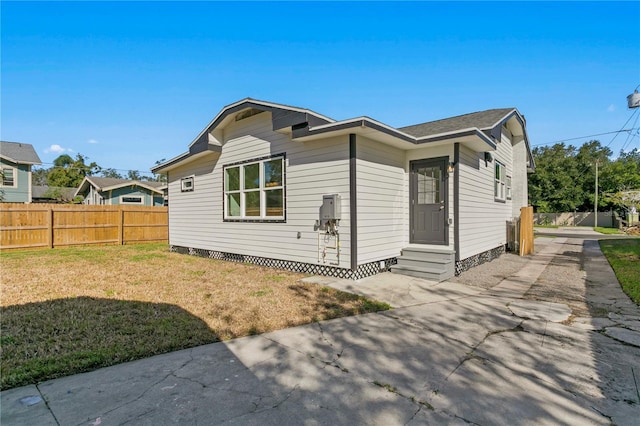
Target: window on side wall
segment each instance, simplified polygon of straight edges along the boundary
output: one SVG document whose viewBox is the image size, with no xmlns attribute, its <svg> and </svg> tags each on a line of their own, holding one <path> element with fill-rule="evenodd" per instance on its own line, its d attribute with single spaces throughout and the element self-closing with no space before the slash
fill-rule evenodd
<svg viewBox="0 0 640 426">
<path fill-rule="evenodd" d="M 123 204 L 135 204 L 139 205 L 143 204 L 143 197 L 139 196 L 121 196 L 120 199 L 120 203 Z"/>
<path fill-rule="evenodd" d="M 506 169 L 504 165 L 498 161 L 495 161 L 495 169 L 494 192 L 494 196 L 496 200 L 500 201 L 504 201 L 506 198 Z"/>
<path fill-rule="evenodd" d="M 511 176 L 506 176 L 506 199 L 511 200 L 512 198 L 512 191 Z"/>
<path fill-rule="evenodd" d="M 6 168 L 2 168 L 1 170 L 2 174 L 1 179 L 2 177 L 2 186 L 5 187 L 16 187 L 15 170 L 16 169 L 9 167 Z"/>
<path fill-rule="evenodd" d="M 190 192 L 194 190 L 194 178 L 195 177 L 192 176 L 181 179 L 181 192 Z"/>
<path fill-rule="evenodd" d="M 253 160 L 238 164 L 224 166 L 224 219 L 231 221 L 281 221 L 285 220 L 284 199 L 285 195 L 284 178 L 284 166 L 285 162 L 284 154 L 263 159 Z"/>
</svg>

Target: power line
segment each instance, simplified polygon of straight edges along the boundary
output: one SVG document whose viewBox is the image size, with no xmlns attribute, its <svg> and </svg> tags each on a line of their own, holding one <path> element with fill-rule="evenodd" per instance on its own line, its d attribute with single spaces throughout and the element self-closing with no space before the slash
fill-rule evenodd
<svg viewBox="0 0 640 426">
<path fill-rule="evenodd" d="M 621 148 L 621 152 L 622 150 L 623 152 L 626 147 L 633 139 L 636 135 L 639 132 L 636 132 L 636 134 L 632 134 L 630 131 L 627 137 L 627 138 Z M 635 127 L 640 117 L 640 115 L 639 114 L 636 118 L 633 126 Z"/>
<path fill-rule="evenodd" d="M 616 133 L 617 134 L 623 132 L 630 132 L 634 130 L 639 130 L 636 128 L 632 128 L 628 129 L 623 129 L 615 131 L 596 134 L 583 136 L 579 137 L 567 138 L 550 142 L 535 144 L 532 145 L 533 147 L 546 145 L 565 142 L 575 140 L 584 139 L 592 137 L 612 134 Z"/>
<path fill-rule="evenodd" d="M 621 131 L 630 121 L 633 117 L 634 115 L 638 113 L 638 109 L 635 109 L 633 113 L 631 114 L 629 118 L 623 125 Z M 607 147 L 609 147 L 613 142 L 620 132 L 618 132 L 611 140 L 606 146 Z M 637 123 L 637 120 L 636 121 Z"/>
<path fill-rule="evenodd" d="M 133 172 L 141 174 L 154 175 L 150 171 L 146 171 L 129 169 L 120 169 L 98 166 L 99 171 L 98 169 L 97 173 L 101 173 L 103 171 L 111 171 L 111 170 L 119 172 Z M 49 163 L 43 162 L 41 166 L 48 165 L 52 165 L 46 170 L 54 169 L 77 170 L 86 170 L 90 167 L 88 165 L 86 168 L 69 166 L 55 166 L 55 163 Z M 41 167 L 44 169 L 46 167 Z"/>
</svg>

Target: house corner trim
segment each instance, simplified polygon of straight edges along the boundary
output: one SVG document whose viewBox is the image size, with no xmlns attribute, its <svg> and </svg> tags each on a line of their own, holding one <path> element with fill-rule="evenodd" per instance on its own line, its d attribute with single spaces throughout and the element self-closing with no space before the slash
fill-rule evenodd
<svg viewBox="0 0 640 426">
<path fill-rule="evenodd" d="M 454 201 L 453 205 L 454 213 L 454 239 L 455 261 L 460 262 L 460 229 L 459 227 L 460 217 L 459 213 L 460 195 L 459 187 L 460 183 L 460 143 L 456 142 L 454 145 L 454 157 L 453 161 L 454 165 Z"/>
<path fill-rule="evenodd" d="M 357 242 L 357 194 L 356 171 L 356 165 L 357 161 L 356 156 L 356 135 L 352 133 L 353 134 L 349 134 L 349 177 L 350 199 L 350 265 L 352 271 L 356 271 L 358 267 L 358 262 L 357 255 L 358 251 Z"/>
</svg>

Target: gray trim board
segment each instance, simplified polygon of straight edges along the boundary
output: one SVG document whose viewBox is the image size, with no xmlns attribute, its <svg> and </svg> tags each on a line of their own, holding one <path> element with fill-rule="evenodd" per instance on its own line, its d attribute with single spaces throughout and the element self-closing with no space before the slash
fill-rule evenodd
<svg viewBox="0 0 640 426">
<path fill-rule="evenodd" d="M 459 213 L 460 197 L 459 193 L 460 179 L 459 165 L 460 157 L 460 143 L 454 143 L 454 156 L 453 160 L 454 166 L 454 199 L 453 203 L 454 213 L 454 240 L 455 260 L 457 263 L 460 259 L 460 248 Z"/>
<path fill-rule="evenodd" d="M 349 176 L 350 198 L 350 248 L 351 270 L 356 271 L 358 266 L 357 257 L 358 250 L 357 241 L 357 197 L 356 174 L 356 166 L 357 162 L 356 153 L 356 134 L 349 134 L 349 153 L 350 157 L 349 164 Z"/>
</svg>

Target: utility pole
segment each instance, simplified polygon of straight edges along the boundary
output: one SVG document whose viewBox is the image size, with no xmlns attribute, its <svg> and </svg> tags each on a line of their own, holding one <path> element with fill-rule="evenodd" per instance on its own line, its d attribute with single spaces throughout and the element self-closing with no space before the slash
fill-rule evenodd
<svg viewBox="0 0 640 426">
<path fill-rule="evenodd" d="M 595 203 L 594 201 L 595 207 L 595 217 L 594 222 L 596 228 L 598 225 L 598 219 L 597 215 L 598 211 L 598 161 L 596 158 L 595 179 Z"/>
</svg>

